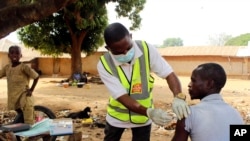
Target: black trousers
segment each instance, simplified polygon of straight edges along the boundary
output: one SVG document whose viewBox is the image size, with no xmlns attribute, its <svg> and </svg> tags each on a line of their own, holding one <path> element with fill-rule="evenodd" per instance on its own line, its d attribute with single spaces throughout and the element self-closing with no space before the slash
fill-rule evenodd
<svg viewBox="0 0 250 141">
<path fill-rule="evenodd" d="M 132 141 L 150 141 L 151 125 L 150 123 L 150 125 L 139 127 L 131 128 L 132 132 Z M 107 122 L 105 128 L 104 132 L 105 134 L 104 141 L 120 141 L 121 136 L 122 136 L 123 131 L 124 133 L 125 128 L 120 128 L 112 126 L 108 123 Z"/>
</svg>

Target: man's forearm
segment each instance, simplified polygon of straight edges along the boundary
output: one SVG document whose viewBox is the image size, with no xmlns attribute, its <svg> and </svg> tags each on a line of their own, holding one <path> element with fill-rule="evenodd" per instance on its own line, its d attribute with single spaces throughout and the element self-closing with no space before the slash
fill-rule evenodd
<svg viewBox="0 0 250 141">
<path fill-rule="evenodd" d="M 173 71 L 172 73 L 167 76 L 166 79 L 167 82 L 169 87 L 172 92 L 174 96 L 182 92 L 181 85 L 181 84 L 178 78 Z"/>
</svg>

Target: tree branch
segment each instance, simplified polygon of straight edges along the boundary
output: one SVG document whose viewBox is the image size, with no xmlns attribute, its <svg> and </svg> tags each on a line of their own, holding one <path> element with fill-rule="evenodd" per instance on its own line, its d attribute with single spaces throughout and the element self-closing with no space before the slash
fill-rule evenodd
<svg viewBox="0 0 250 141">
<path fill-rule="evenodd" d="M 21 1 L 16 0 L 12 0 L 12 2 L 8 2 L 8 0 L 2 0 L 2 1 L 5 5 L 5 7 L 1 7 L 0 12 L 0 39 L 6 36 L 10 33 L 16 30 L 21 27 L 31 24 L 35 22 L 43 19 L 43 18 L 48 16 L 58 11 L 62 8 L 73 2 L 77 1 L 75 0 L 40 0 L 35 2 L 35 3 L 24 5 L 19 5 L 17 4 Z"/>
</svg>

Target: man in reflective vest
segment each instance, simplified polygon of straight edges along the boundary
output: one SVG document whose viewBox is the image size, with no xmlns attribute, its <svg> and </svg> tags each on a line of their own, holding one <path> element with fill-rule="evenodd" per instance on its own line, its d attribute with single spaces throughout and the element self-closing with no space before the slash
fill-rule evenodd
<svg viewBox="0 0 250 141">
<path fill-rule="evenodd" d="M 187 117 L 190 112 L 187 104 L 185 100 L 185 95 L 181 93 L 181 86 L 179 80 L 173 71 L 172 67 L 165 61 L 157 51 L 155 47 L 143 41 L 133 41 L 129 32 L 121 23 L 112 23 L 104 30 L 104 38 L 109 52 L 103 55 L 98 63 L 97 68 L 101 79 L 110 92 L 111 93 L 107 110 L 105 133 L 104 141 L 119 141 L 125 128 L 132 128 L 132 141 L 149 141 L 150 139 L 151 126 L 152 120 L 155 124 L 163 126 L 172 120 L 172 118 L 167 112 L 153 107 L 153 100 L 152 91 L 154 79 L 149 73 L 153 72 L 160 77 L 166 79 L 168 85 L 174 96 L 175 96 L 172 104 L 173 111 L 177 114 L 178 119 L 182 119 L 183 117 Z"/>
</svg>

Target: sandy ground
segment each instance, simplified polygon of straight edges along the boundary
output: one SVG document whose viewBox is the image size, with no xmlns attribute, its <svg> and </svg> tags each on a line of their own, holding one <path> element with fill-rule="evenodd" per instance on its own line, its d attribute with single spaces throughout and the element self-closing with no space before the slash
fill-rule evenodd
<svg viewBox="0 0 250 141">
<path fill-rule="evenodd" d="M 92 109 L 92 116 L 104 117 L 106 113 L 106 107 L 108 100 L 109 94 L 105 86 L 101 84 L 89 83 L 90 87 L 86 87 L 86 85 L 82 88 L 73 87 L 73 86 L 66 88 L 58 86 L 58 82 L 66 78 L 41 77 L 39 82 L 34 92 L 35 100 L 35 104 L 46 106 L 52 110 L 56 113 L 61 110 L 68 109 L 73 112 L 76 111 L 81 110 L 87 106 L 90 106 Z M 248 80 L 228 79 L 227 83 L 222 92 L 224 100 L 239 110 L 247 123 L 249 123 L 250 117 L 250 81 Z M 171 93 L 166 84 L 165 80 L 155 77 L 154 98 L 155 107 L 161 108 L 169 111 L 171 110 L 170 105 L 173 97 Z M 84 126 L 82 129 L 82 140 L 87 141 L 101 141 L 104 135 L 103 128 Z M 166 130 L 155 125 L 153 125 L 152 128 L 151 141 L 170 141 L 175 130 Z M 0 79 L 0 106 L 1 110 L 6 109 L 6 97 L 7 99 L 6 79 Z M 189 77 L 179 76 L 181 81 L 184 93 L 188 94 L 187 87 L 190 80 Z M 131 139 L 131 133 L 129 128 L 124 133 L 122 137 L 121 141 L 127 141 Z M 191 104 L 197 103 L 199 101 L 191 101 L 188 96 L 188 103 Z"/>
</svg>

